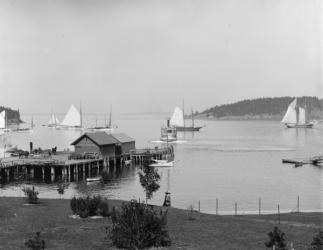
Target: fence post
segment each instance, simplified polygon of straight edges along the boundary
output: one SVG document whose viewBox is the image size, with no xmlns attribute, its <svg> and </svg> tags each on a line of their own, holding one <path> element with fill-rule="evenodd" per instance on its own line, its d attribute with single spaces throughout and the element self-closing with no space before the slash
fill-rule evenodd
<svg viewBox="0 0 323 250">
<path fill-rule="evenodd" d="M 259 215 L 261 215 L 261 199 L 260 197 L 258 203 L 259 211 Z"/>
<path fill-rule="evenodd" d="M 237 202 L 235 202 L 235 216 L 237 216 Z"/>
<path fill-rule="evenodd" d="M 299 206 L 300 204 L 300 200 L 298 195 L 297 200 L 297 212 L 300 212 Z"/>
<path fill-rule="evenodd" d="M 216 198 L 216 215 L 218 215 L 218 198 Z"/>
</svg>

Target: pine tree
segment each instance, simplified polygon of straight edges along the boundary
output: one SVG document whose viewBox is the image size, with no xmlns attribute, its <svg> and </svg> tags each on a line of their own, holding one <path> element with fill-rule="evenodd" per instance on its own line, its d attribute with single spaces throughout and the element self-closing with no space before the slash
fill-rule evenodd
<svg viewBox="0 0 323 250">
<path fill-rule="evenodd" d="M 283 233 L 276 225 L 273 230 L 273 231 L 268 233 L 269 239 L 269 241 L 265 243 L 266 247 L 271 248 L 272 248 L 274 245 L 276 250 L 287 250 L 287 248 L 285 240 L 285 233 Z"/>
</svg>

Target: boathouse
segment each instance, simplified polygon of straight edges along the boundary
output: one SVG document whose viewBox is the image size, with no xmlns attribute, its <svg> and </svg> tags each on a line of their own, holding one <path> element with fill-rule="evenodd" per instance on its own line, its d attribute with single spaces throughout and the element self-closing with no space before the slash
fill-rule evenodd
<svg viewBox="0 0 323 250">
<path fill-rule="evenodd" d="M 71 143 L 75 148 L 75 154 L 83 155 L 87 153 L 96 153 L 104 157 L 115 158 L 116 146 L 119 143 L 115 138 L 108 134 L 104 132 L 95 132 L 93 133 L 86 133 L 82 135 L 72 143 Z"/>
<path fill-rule="evenodd" d="M 114 133 L 116 134 L 111 134 L 112 137 L 118 141 L 118 143 L 116 146 L 116 155 L 130 155 L 130 151 L 135 149 L 135 140 L 123 133 Z"/>
</svg>

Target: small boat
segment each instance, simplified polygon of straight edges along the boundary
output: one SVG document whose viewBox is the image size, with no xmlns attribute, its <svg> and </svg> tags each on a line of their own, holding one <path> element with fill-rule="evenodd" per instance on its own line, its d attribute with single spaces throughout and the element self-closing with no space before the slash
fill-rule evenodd
<svg viewBox="0 0 323 250">
<path fill-rule="evenodd" d="M 87 178 L 86 179 L 87 182 L 97 182 L 102 180 L 102 178 L 100 175 L 99 177 Z"/>
<path fill-rule="evenodd" d="M 286 112 L 281 122 L 284 123 L 287 128 L 313 128 L 313 126 L 317 123 L 314 121 L 308 121 L 307 117 L 306 102 L 304 106 L 304 107 L 299 106 L 297 102 L 297 98 L 295 98 L 292 103 L 290 103 Z"/>
<path fill-rule="evenodd" d="M 160 160 L 152 160 L 152 163 L 148 165 L 151 167 L 173 167 L 174 165 L 174 161 Z"/>
<path fill-rule="evenodd" d="M 87 130 L 95 132 L 93 131 L 100 131 L 107 132 L 112 131 L 118 127 L 114 125 L 112 125 L 111 112 L 112 114 L 111 108 L 110 106 L 109 122 L 107 125 L 106 115 L 105 118 L 105 125 L 103 126 L 98 126 L 96 125 L 95 127 L 87 128 Z"/>
<path fill-rule="evenodd" d="M 11 130 L 12 129 L 8 128 L 7 123 L 7 119 L 6 110 L 3 110 L 0 114 L 0 135 L 4 134 L 5 133 L 11 132 Z"/>
<path fill-rule="evenodd" d="M 184 113 L 183 110 L 178 107 L 175 107 L 173 114 L 170 120 L 170 125 L 176 127 L 177 131 L 198 131 L 203 127 L 201 126 L 195 127 L 194 122 L 194 118 L 193 109 L 192 112 L 192 116 L 191 114 L 192 120 L 192 125 L 190 126 L 186 126 L 184 117 Z"/>
<path fill-rule="evenodd" d="M 131 160 L 125 160 L 124 163 L 126 166 L 130 165 L 131 164 Z"/>
<path fill-rule="evenodd" d="M 163 126 L 161 129 L 161 136 L 160 140 L 164 142 L 172 142 L 177 141 L 177 130 L 175 126 L 170 126 L 170 121 L 168 118 L 167 122 L 167 126 Z"/>
<path fill-rule="evenodd" d="M 29 128 L 20 128 L 18 125 L 18 128 L 12 131 L 15 131 L 13 132 L 24 133 L 32 133 L 33 131 L 34 125 L 33 120 L 33 116 L 31 119 L 31 127 Z"/>
<path fill-rule="evenodd" d="M 77 130 L 79 129 L 83 129 L 82 122 L 82 112 L 80 107 L 80 113 L 74 105 L 71 105 L 68 111 L 63 120 L 60 124 L 60 128 Z"/>
<path fill-rule="evenodd" d="M 54 113 L 52 113 L 50 118 L 47 124 L 43 126 L 47 126 L 49 128 L 57 128 L 59 126 L 60 122 L 57 117 L 56 117 Z"/>
</svg>

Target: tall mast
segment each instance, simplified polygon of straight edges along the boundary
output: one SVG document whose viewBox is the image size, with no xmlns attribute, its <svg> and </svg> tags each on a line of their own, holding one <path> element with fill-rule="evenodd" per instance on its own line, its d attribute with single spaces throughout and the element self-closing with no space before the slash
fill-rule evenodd
<svg viewBox="0 0 323 250">
<path fill-rule="evenodd" d="M 83 119 L 82 114 L 82 101 L 80 101 L 80 126 L 81 128 L 83 126 L 82 117 Z"/>
<path fill-rule="evenodd" d="M 111 118 L 112 109 L 112 105 L 110 105 L 110 109 L 109 120 L 109 127 L 111 128 L 112 123 Z"/>
<path fill-rule="evenodd" d="M 183 116 L 184 124 L 184 129 L 186 127 L 185 124 L 185 113 L 184 104 L 184 100 L 183 98 L 182 105 Z"/>
<path fill-rule="evenodd" d="M 304 97 L 304 103 L 305 117 L 305 122 L 306 124 L 308 119 L 307 118 L 307 108 L 306 101 L 306 97 Z"/>
<path fill-rule="evenodd" d="M 194 130 L 194 113 L 192 108 L 192 112 L 191 110 L 192 114 L 191 115 L 192 117 L 192 127 Z"/>
<path fill-rule="evenodd" d="M 296 99 L 296 107 L 295 105 L 296 113 L 296 124 L 300 123 L 299 122 L 299 108 L 297 100 L 297 96 L 295 99 Z"/>
</svg>

